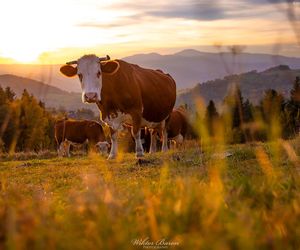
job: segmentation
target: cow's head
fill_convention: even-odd
[[[75,77],[77,74],[81,83],[82,93],[82,101],[85,102],[92,103],[96,102],[101,101],[102,78],[102,74],[113,74],[117,72],[120,66],[117,61],[111,61],[109,56],[104,57],[100,58],[95,55],[85,55],[76,61],[72,61],[67,63],[60,68],[61,73],[68,77]]]

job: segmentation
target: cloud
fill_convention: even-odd
[[[189,42],[194,44],[198,43],[207,44],[211,44],[222,40],[224,44],[247,43],[272,43],[272,39],[277,41],[279,37],[283,36],[285,40],[292,41],[290,29],[286,21],[286,17],[283,12],[278,11],[277,4],[273,4],[269,1],[280,3],[286,2],[283,0],[184,0],[179,1],[169,0],[154,1],[144,0],[125,0],[111,3],[105,8],[98,6],[98,10],[112,12],[117,11],[115,16],[109,20],[105,19],[101,21],[96,18],[92,18],[84,22],[77,24],[82,28],[94,28],[103,30],[102,35],[108,34],[115,37],[117,41],[124,43],[134,42],[146,44],[150,47],[159,42],[165,44],[172,36],[172,43],[180,46],[189,36]]]
[[[87,21],[76,24],[77,27],[90,28],[108,29],[115,28],[121,28],[126,26],[135,25],[142,22],[144,18],[144,15],[140,14],[132,14],[134,15],[123,16],[117,17],[112,20],[108,22],[107,20],[103,21]]]
[[[212,2],[214,3],[203,1],[205,2],[191,1],[184,3],[170,6],[159,10],[153,10],[144,12],[147,15],[159,17],[172,18],[178,18],[198,20],[215,20],[224,19],[226,15],[225,10],[216,2]]]
[[[104,7],[102,6],[98,6],[99,11],[118,11],[120,15],[111,20],[100,21],[98,20],[87,20],[76,25],[76,26],[86,28],[112,29],[122,28],[126,26],[137,26],[143,23],[152,23],[159,20],[177,19],[199,21],[239,20],[250,19],[269,19],[278,20],[278,9],[269,7],[291,0],[213,0],[183,0],[179,1],[169,0],[163,0],[159,3],[152,1],[141,0],[137,1],[131,0],[124,0],[111,3]]]
[[[114,21],[109,23],[99,22],[85,22],[79,23],[75,26],[79,27],[88,28],[93,28],[106,29],[122,27],[127,26],[135,23],[133,19],[129,19],[127,20],[122,20]]]
[[[177,2],[172,0],[167,0],[163,1],[159,4],[143,0],[138,1],[129,0],[111,4],[110,8],[114,9],[132,11],[136,15],[131,17],[134,19],[137,17],[145,17],[145,16],[157,18],[177,18],[200,21],[209,21],[229,19],[244,19],[248,17],[253,17],[263,15],[263,14],[276,11],[275,8],[268,8],[273,5],[291,1],[300,1],[300,0],[225,0],[227,1],[219,0],[182,0]]]
[[[119,9],[135,11],[138,16],[146,16],[164,18],[178,18],[196,20],[214,20],[223,19],[225,16],[224,10],[222,6],[218,4],[219,0],[212,1],[208,0],[201,0],[203,1],[195,0],[188,0],[175,2],[170,0],[163,1],[160,3],[141,0],[137,2],[133,1],[124,1],[112,4],[109,6],[113,9]]]

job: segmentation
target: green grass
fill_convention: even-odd
[[[0,249],[143,249],[143,246],[134,246],[132,241],[136,239],[147,239],[154,242],[161,239],[179,244],[166,249],[300,249],[300,193],[299,162],[278,142],[275,146],[271,144],[241,145],[228,146],[225,150],[233,154],[226,158],[207,150],[202,154],[195,144],[183,150],[172,151],[162,154],[146,155],[144,163],[138,164],[133,154],[123,154],[117,161],[108,161],[96,155],[78,156],[68,159],[64,158],[32,159],[15,161],[10,159],[0,162]],[[296,156],[300,154],[300,139],[288,143],[295,150]],[[274,152],[281,152],[277,156]]]

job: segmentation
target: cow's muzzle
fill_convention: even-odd
[[[89,93],[85,93],[84,96],[84,101],[90,103],[94,103],[98,101],[98,97],[97,93],[91,92]]]

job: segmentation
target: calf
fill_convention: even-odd
[[[181,108],[177,108],[179,109],[174,109],[171,113],[168,120],[167,119],[166,126],[167,130],[168,138],[170,141],[170,145],[181,145],[186,137],[189,125],[187,115],[185,110]]]
[[[70,144],[83,144],[87,142],[92,145],[97,147],[101,153],[107,153],[109,144],[106,140],[103,129],[101,125],[95,121],[83,120],[77,121],[79,120],[69,120],[63,119],[65,120],[58,120],[55,125],[55,137],[58,147],[58,155],[65,155],[70,156]]]

